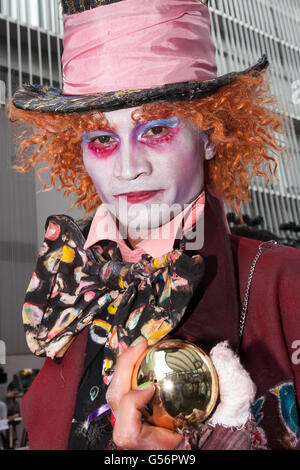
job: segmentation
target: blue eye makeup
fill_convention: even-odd
[[[175,117],[175,118],[166,119],[162,119],[156,120],[141,124],[141,125],[137,126],[136,133],[136,138],[140,138],[145,133],[149,130],[156,127],[165,127],[174,128],[178,126],[179,120],[179,119]]]
[[[168,119],[161,119],[148,122],[140,124],[134,128],[135,137],[138,138],[142,136],[146,132],[150,129],[156,127],[167,127],[172,128],[177,127],[179,122],[178,118],[172,118]],[[120,138],[116,133],[103,130],[96,130],[94,131],[84,132],[82,135],[82,139],[86,142],[90,142],[95,139],[99,137],[106,137],[104,136],[110,137],[119,141]]]
[[[179,129],[178,128],[179,119],[176,116],[175,118],[165,119],[160,119],[146,122],[139,124],[133,128],[131,135],[132,140],[148,146],[155,146],[169,142],[175,136]],[[82,134],[83,141],[87,143],[89,150],[93,151],[98,157],[106,158],[112,154],[119,146],[122,138],[114,131],[102,129],[91,131],[87,131]]]
[[[86,132],[82,134],[82,138],[84,141],[89,143],[99,137],[110,137],[114,139],[119,140],[119,136],[116,134],[112,132],[105,131],[99,130],[94,131]]]

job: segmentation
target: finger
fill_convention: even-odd
[[[150,384],[151,385],[143,389],[132,390],[123,396],[119,404],[113,435],[113,439],[117,446],[128,449],[150,450],[168,450],[173,449],[182,441],[182,436],[175,432],[164,428],[153,426],[147,423],[142,422],[142,415],[141,411],[152,398],[155,390],[154,386]]]
[[[117,410],[120,401],[123,395],[127,394],[131,389],[131,379],[133,371],[134,366],[138,359],[147,348],[147,340],[142,336],[132,343],[129,347],[118,359],[116,367],[110,384],[106,394],[106,399],[110,406],[113,411]]]

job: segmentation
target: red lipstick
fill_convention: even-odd
[[[113,197],[118,197],[123,196],[127,198],[127,202],[132,203],[140,203],[145,201],[151,198],[161,191],[162,190],[152,190],[148,191],[142,191],[125,193],[119,194]]]

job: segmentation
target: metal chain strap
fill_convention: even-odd
[[[252,279],[255,268],[257,262],[264,250],[270,249],[275,245],[280,246],[277,241],[273,240],[269,240],[271,241],[264,242],[259,245],[259,249],[256,255],[253,260],[249,273],[246,290],[244,298],[243,305],[241,313],[239,328],[239,347],[241,343],[245,324],[248,307],[249,296]]]

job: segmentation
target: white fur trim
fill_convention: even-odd
[[[250,407],[254,400],[256,392],[256,386],[252,381],[248,372],[242,366],[238,357],[230,348],[227,341],[219,343],[211,350],[210,355],[216,369],[218,375],[220,391],[220,402],[208,423],[214,426],[218,424],[228,427],[242,428],[251,417]]]

